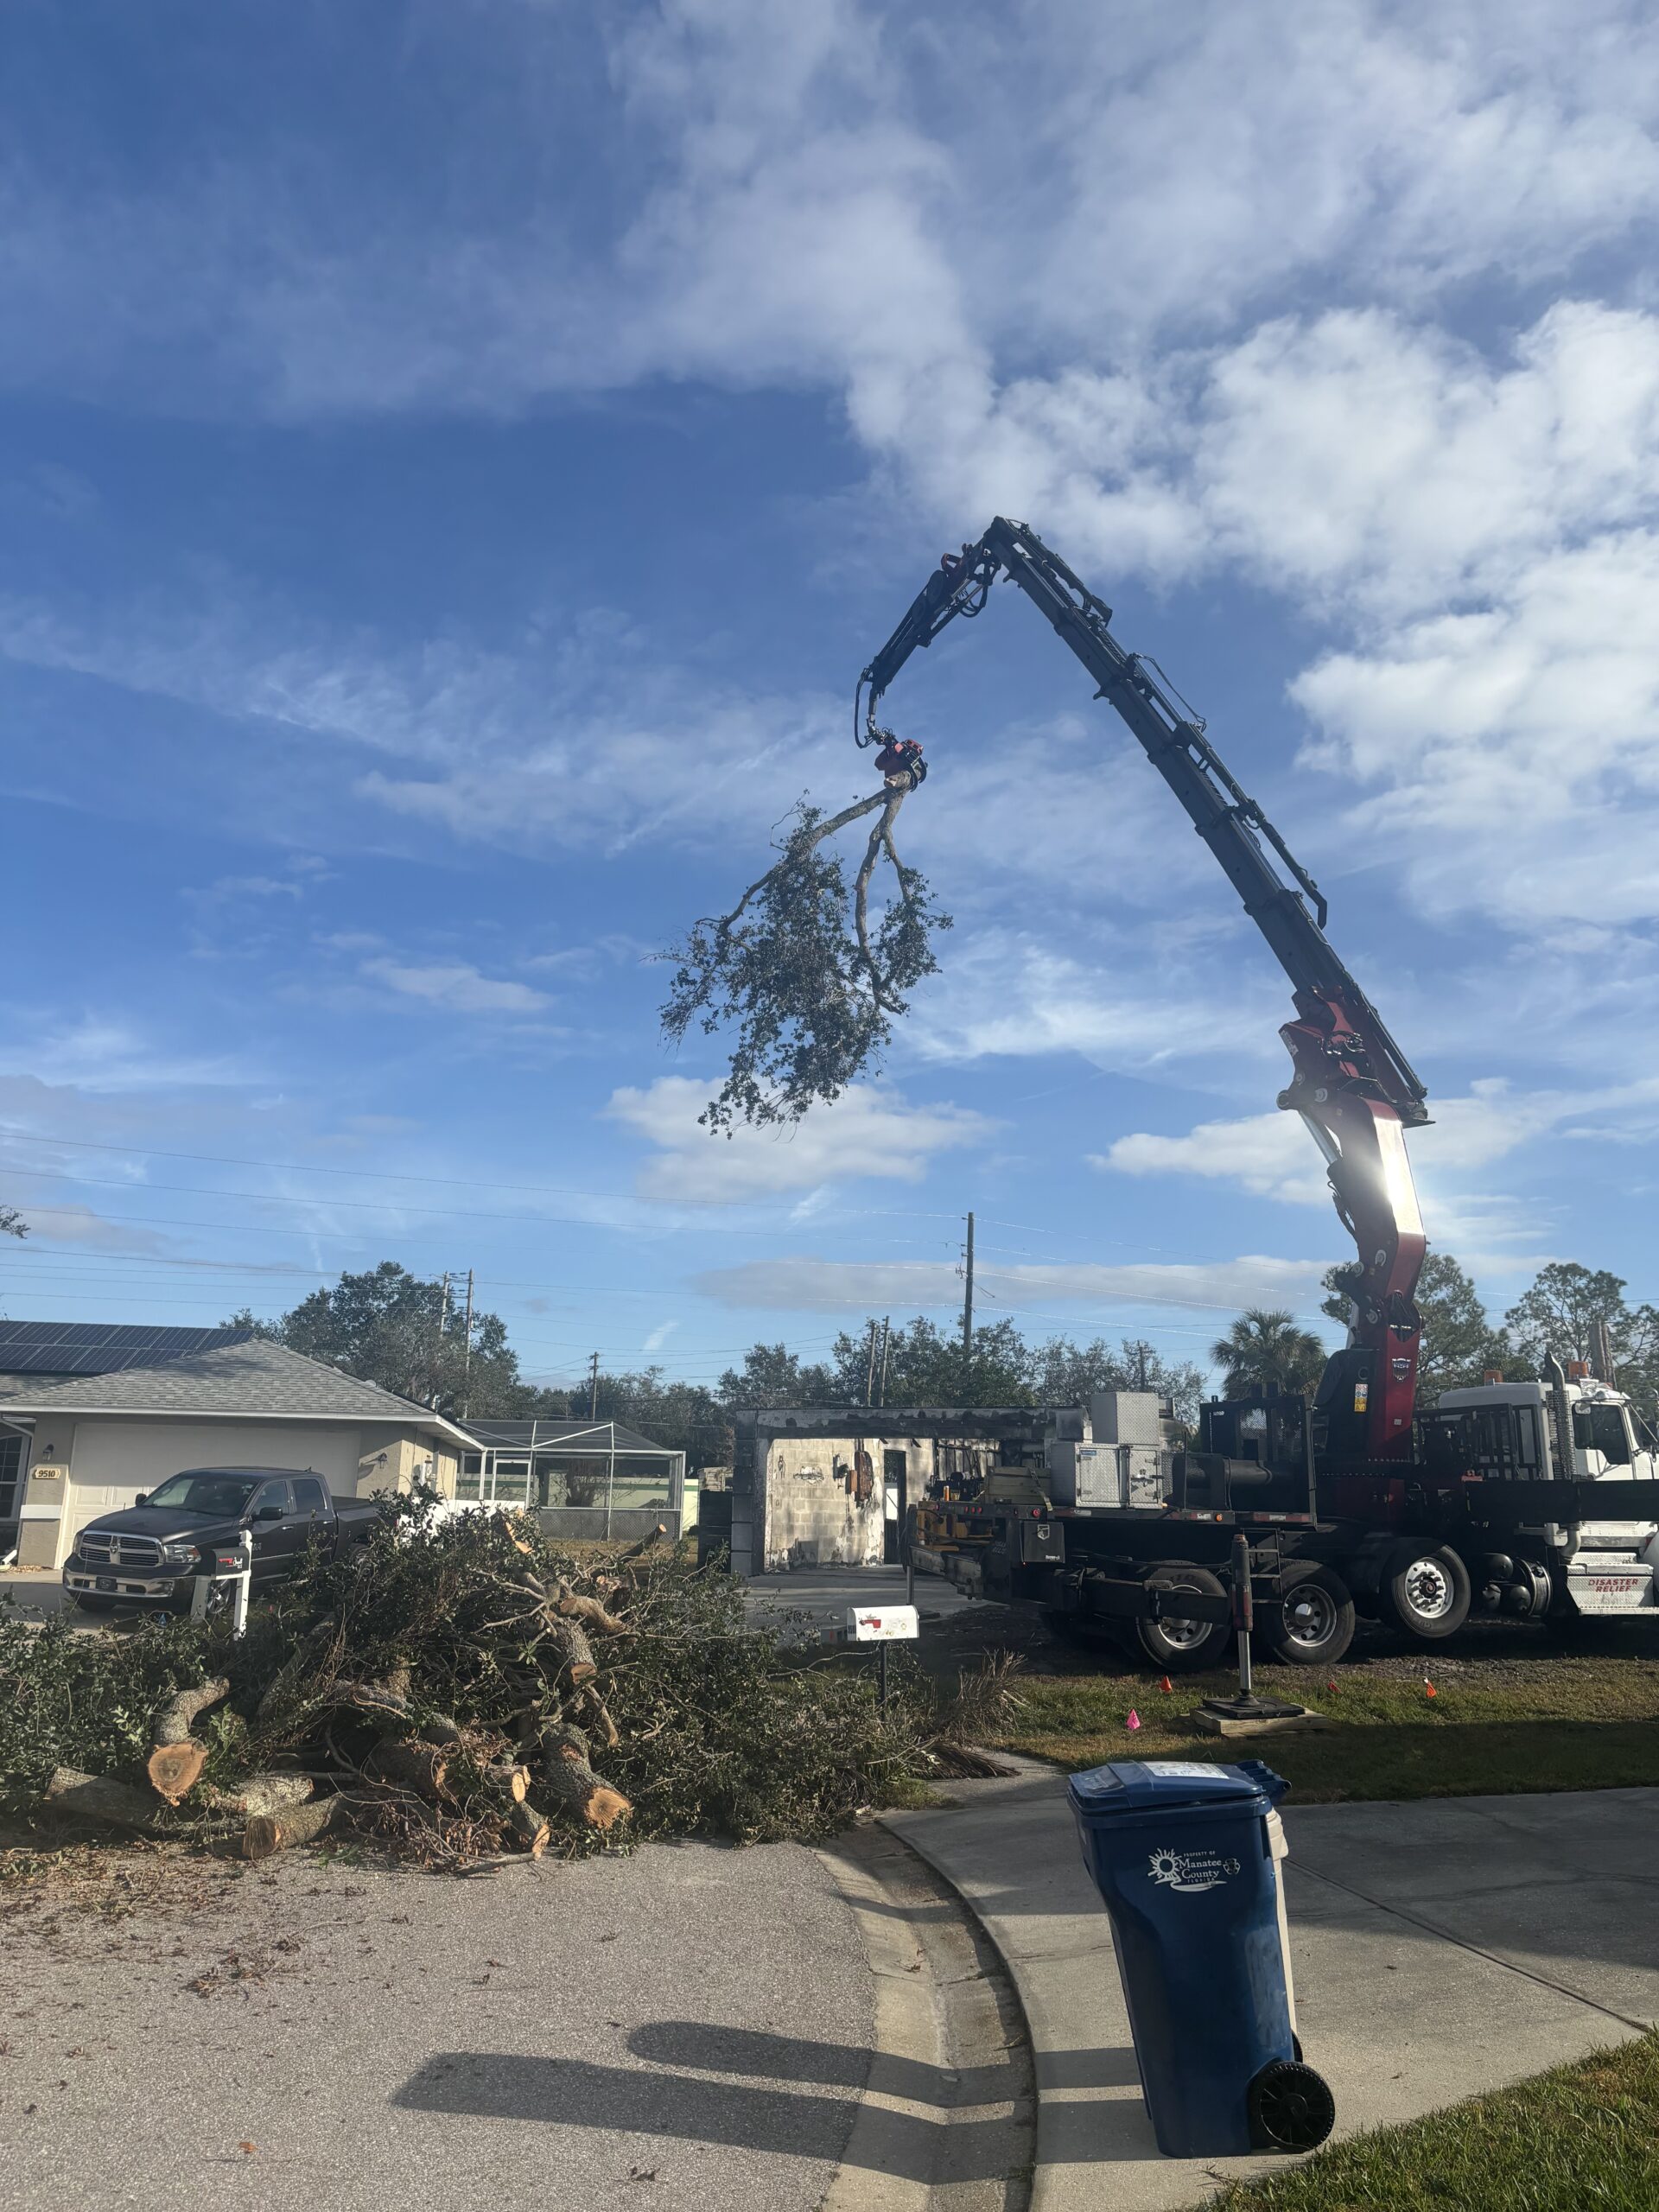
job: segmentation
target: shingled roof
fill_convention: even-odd
[[[81,1377],[39,1392],[22,1393],[3,1402],[5,1414],[63,1413],[264,1416],[308,1419],[376,1420],[421,1425],[465,1441],[464,1432],[432,1410],[264,1338],[254,1338],[170,1359],[162,1365]]]

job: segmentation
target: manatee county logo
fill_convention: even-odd
[[[1182,1853],[1163,1850],[1150,1854],[1149,1874],[1154,1883],[1182,1893],[1198,1893],[1212,1889],[1240,1872],[1240,1861],[1206,1852]]]

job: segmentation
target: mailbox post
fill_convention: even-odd
[[[849,1607],[847,1618],[848,1633],[854,1643],[875,1644],[878,1652],[879,1699],[883,1710],[887,1707],[888,1688],[887,1648],[893,1642],[916,1640],[919,1633],[918,1612],[913,1605]]]

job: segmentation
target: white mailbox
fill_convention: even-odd
[[[848,1633],[853,1641],[876,1643],[918,1639],[919,1633],[918,1609],[910,1605],[893,1606],[849,1608],[847,1618]]]

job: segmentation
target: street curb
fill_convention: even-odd
[[[886,1828],[857,1832],[817,1852],[850,1911],[874,1982],[871,2073],[821,2212],[1027,2212],[1036,2113],[1029,2043],[1022,2009],[996,1948],[955,1885]]]

